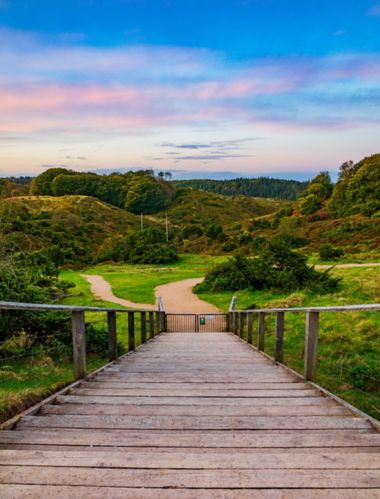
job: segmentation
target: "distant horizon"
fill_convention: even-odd
[[[0,175],[38,174],[48,165],[81,170],[110,168],[115,169],[139,167],[185,171],[194,178],[207,174],[218,177],[224,172],[238,176],[295,175],[302,179],[310,178],[318,171],[334,171],[346,160],[356,161],[377,151],[380,134],[380,0],[306,2],[302,0],[188,0],[104,0],[51,2],[47,0],[0,0]]]
[[[95,173],[101,175],[109,175],[113,173],[119,173],[123,174],[132,171],[152,170],[156,176],[159,172],[170,172],[172,176],[171,180],[175,181],[188,180],[232,180],[240,178],[249,179],[267,178],[292,181],[307,182],[316,176],[320,171],[300,173],[301,172],[265,172],[251,175],[244,172],[222,171],[213,171],[195,172],[190,170],[160,169],[133,167],[129,168],[123,168],[115,169],[109,168],[97,169],[79,170],[71,169],[79,173]],[[6,179],[9,178],[26,178],[24,177],[34,178],[38,176],[41,172],[37,174],[25,173],[21,173],[17,175],[11,174],[0,175],[0,178]],[[323,170],[328,172],[333,182],[337,180],[338,171],[333,171]],[[56,168],[67,168],[59,165]]]

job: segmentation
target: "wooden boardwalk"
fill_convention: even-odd
[[[65,395],[59,397],[54,405],[44,405],[37,415],[23,417],[14,430],[0,432],[0,494],[1,498],[162,498],[331,498],[380,498],[380,434],[365,420],[304,382],[281,366],[275,364],[230,333],[164,333]]]

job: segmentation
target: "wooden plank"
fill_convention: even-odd
[[[87,395],[118,396],[122,397],[133,396],[168,397],[200,397],[241,398],[253,398],[260,397],[265,398],[269,396],[274,397],[286,397],[290,398],[299,397],[321,397],[320,393],[315,389],[297,390],[272,390],[268,391],[264,390],[230,390],[226,389],[222,390],[214,390],[206,388],[202,389],[191,388],[180,390],[170,389],[166,390],[164,386],[161,388],[142,389],[114,388],[78,388],[72,391],[75,394],[84,396]]]
[[[142,429],[159,429],[182,430],[201,429],[214,430],[219,429],[234,430],[257,430],[274,429],[278,430],[319,429],[367,429],[372,428],[368,422],[360,418],[332,416],[286,417],[260,417],[250,416],[232,417],[224,416],[214,417],[158,416],[120,416],[52,415],[41,416],[27,416],[18,424],[18,428],[32,427],[57,428],[93,428]]]
[[[84,403],[66,403],[62,405],[57,404],[43,406],[41,410],[41,414],[99,415],[165,415],[188,416],[300,416],[314,416],[343,415],[350,416],[351,414],[348,410],[337,405],[332,407],[320,406],[301,406],[289,407],[289,404],[280,406],[265,406],[261,407],[253,406],[207,406],[185,405],[143,405],[141,406],[133,404],[108,404],[86,403],[84,398]]]
[[[264,351],[265,345],[265,314],[264,312],[260,312],[259,314],[258,312],[258,348],[260,351]]]
[[[379,499],[379,489],[363,489],[357,488],[353,490],[345,489],[313,489],[311,496],[311,491],[288,489],[259,489],[261,490],[235,488],[225,489],[216,488],[210,489],[176,489],[120,487],[112,487],[112,499],[195,499],[237,499],[253,499],[257,498],[264,499],[309,499],[314,496],[323,499],[356,499],[360,498]],[[53,497],[59,499],[71,497],[78,499],[109,499],[110,491],[108,487],[78,486],[36,485],[9,484],[5,485],[0,485],[0,496],[4,499],[21,499],[30,498],[49,499]]]
[[[321,431],[311,430],[280,431],[264,430],[258,432],[254,430],[245,431],[227,430],[223,431],[191,430],[181,432],[165,430],[160,431],[150,430],[86,429],[78,429],[68,428],[62,429],[36,428],[31,427],[16,431],[0,431],[0,442],[5,443],[67,445],[103,446],[124,447],[144,447],[225,448],[245,448],[253,450],[270,448],[283,449],[323,448],[327,447],[344,449],[350,447],[380,447],[380,433],[366,430],[325,430]]]
[[[306,383],[298,382],[286,382],[282,383],[272,382],[263,382],[261,383],[253,382],[249,384],[245,383],[239,383],[231,384],[227,382],[221,383],[187,383],[159,382],[161,384],[146,382],[135,382],[133,383],[121,380],[103,381],[100,378],[81,383],[81,388],[88,388],[92,389],[99,388],[103,389],[107,388],[118,389],[132,389],[136,390],[141,389],[158,389],[160,384],[165,390],[171,389],[176,390],[198,390],[200,389],[214,391],[227,390],[250,391],[264,390],[270,393],[273,390],[307,390],[316,390]]]
[[[279,488],[283,487],[312,489],[317,488],[380,488],[380,474],[378,470],[298,470],[289,470],[285,473],[274,473],[273,469],[247,470],[240,469],[236,470],[173,470],[161,469],[157,470],[139,469],[81,468],[79,473],[77,468],[71,467],[62,468],[50,466],[41,467],[35,466],[1,466],[0,471],[0,483],[72,485],[114,486],[135,487],[207,488],[258,488]]]
[[[174,469],[268,469],[279,470],[302,469],[316,470],[331,469],[380,470],[380,454],[357,453],[353,455],[346,453],[320,453],[316,454],[304,453],[253,453],[247,450],[231,449],[222,453],[204,449],[198,450],[172,449],[132,449],[127,453],[115,450],[112,454],[95,451],[89,453],[84,450],[65,452],[60,451],[4,450],[0,453],[0,465],[72,467],[83,467],[84,463],[87,468],[122,468],[127,469],[134,468],[155,469],[159,468]]]
[[[125,397],[99,396],[93,395],[89,396],[71,395],[57,398],[57,403],[83,403],[84,400],[86,403],[107,404],[112,404],[157,405],[175,405],[214,406],[218,407],[222,406],[243,407],[268,407],[289,405],[296,406],[327,406],[336,405],[332,401],[323,397],[295,397],[291,398],[283,397],[239,398],[197,397],[151,397],[131,396]]]

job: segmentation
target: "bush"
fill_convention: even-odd
[[[262,249],[258,258],[249,259],[239,254],[225,262],[218,265],[208,272],[203,282],[195,288],[197,292],[210,291],[222,291],[227,290],[234,291],[247,288],[251,288],[256,290],[273,289],[284,291],[294,291],[300,289],[309,289],[320,293],[331,292],[337,289],[339,280],[331,277],[328,272],[318,272],[312,267],[308,266],[306,257],[292,250],[287,241],[281,238],[277,238]]]
[[[344,251],[340,248],[334,248],[332,245],[328,244],[323,244],[322,246],[321,244],[319,251],[319,255],[322,260],[334,260],[339,258],[344,255]]]
[[[87,353],[93,353],[98,355],[101,357],[109,357],[108,331],[106,328],[97,326],[93,324],[86,324],[86,349]],[[117,349],[118,355],[124,354],[125,350],[124,345],[119,342],[117,344]]]

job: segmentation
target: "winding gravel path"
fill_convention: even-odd
[[[159,286],[155,288],[156,303],[159,296],[162,298],[166,312],[173,313],[215,313],[219,312],[218,308],[200,299],[192,292],[192,288],[197,284],[203,281],[203,278],[192,278]],[[114,296],[111,285],[101,276],[97,275],[80,274],[84,278],[90,283],[92,293],[96,298],[123,306],[123,307],[148,310],[157,310],[157,305],[138,303]]]

